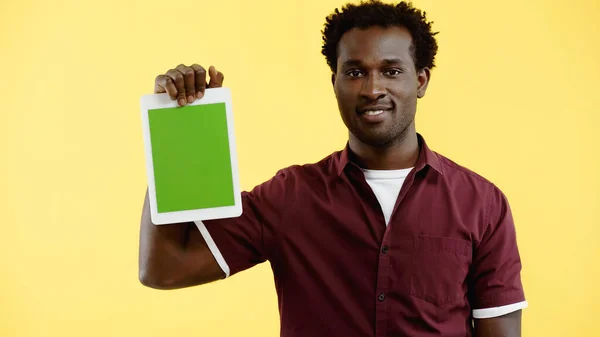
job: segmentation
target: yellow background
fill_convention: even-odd
[[[137,281],[138,228],[146,180],[138,97],[152,92],[154,77],[179,63],[213,65],[225,73],[226,85],[232,89],[242,186],[245,190],[269,178],[277,169],[291,164],[315,161],[342,147],[347,135],[337,110],[324,57],[320,55],[322,25],[327,14],[344,3],[340,0],[120,1],[63,1],[5,0],[0,3],[0,147],[0,336],[278,336],[276,295],[268,263],[226,280],[201,287],[166,292],[145,288]],[[417,127],[434,149],[483,175],[499,185],[512,203],[524,265],[523,278],[530,307],[524,311],[523,336],[600,336],[600,244],[600,159],[599,110],[600,104],[600,3],[595,0],[466,1],[416,0],[435,23],[440,49],[427,96],[419,102]]]

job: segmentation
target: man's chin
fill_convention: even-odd
[[[394,143],[395,137],[387,133],[368,132],[370,133],[363,133],[359,134],[356,138],[362,143],[369,146],[373,147],[377,147],[381,148],[390,146]]]

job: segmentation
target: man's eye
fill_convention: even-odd
[[[385,72],[387,73],[387,74],[391,76],[396,76],[402,73],[400,70],[396,69],[391,69]]]
[[[352,70],[347,72],[347,76],[348,76],[353,78],[358,77],[361,75],[361,72],[357,70]]]

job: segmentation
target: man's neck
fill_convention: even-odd
[[[352,160],[362,168],[376,170],[390,170],[410,168],[414,166],[418,159],[419,155],[419,147],[417,135],[412,129],[400,140],[384,147],[378,147],[369,145],[362,142],[352,135],[350,135],[349,144],[352,156]]]

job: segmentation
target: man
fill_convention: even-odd
[[[394,5],[372,1],[355,5],[347,5],[327,18],[322,51],[332,71],[332,82],[342,119],[349,131],[348,146],[316,163],[284,168],[268,181],[243,194],[243,213],[240,217],[155,227],[151,222],[147,199],[144,208],[140,236],[140,281],[149,287],[167,289],[193,286],[225,278],[268,260],[273,269],[281,317],[281,337],[347,336],[477,336],[482,337],[521,336],[521,311],[526,303],[520,279],[521,266],[513,221],[507,200],[501,191],[489,181],[429,149],[424,139],[415,129],[416,100],[425,95],[438,46],[424,13],[404,2]],[[221,87],[224,75],[211,66],[208,73],[199,65],[180,66],[156,77],[155,93],[167,93],[181,105],[201,99],[206,87]]]

